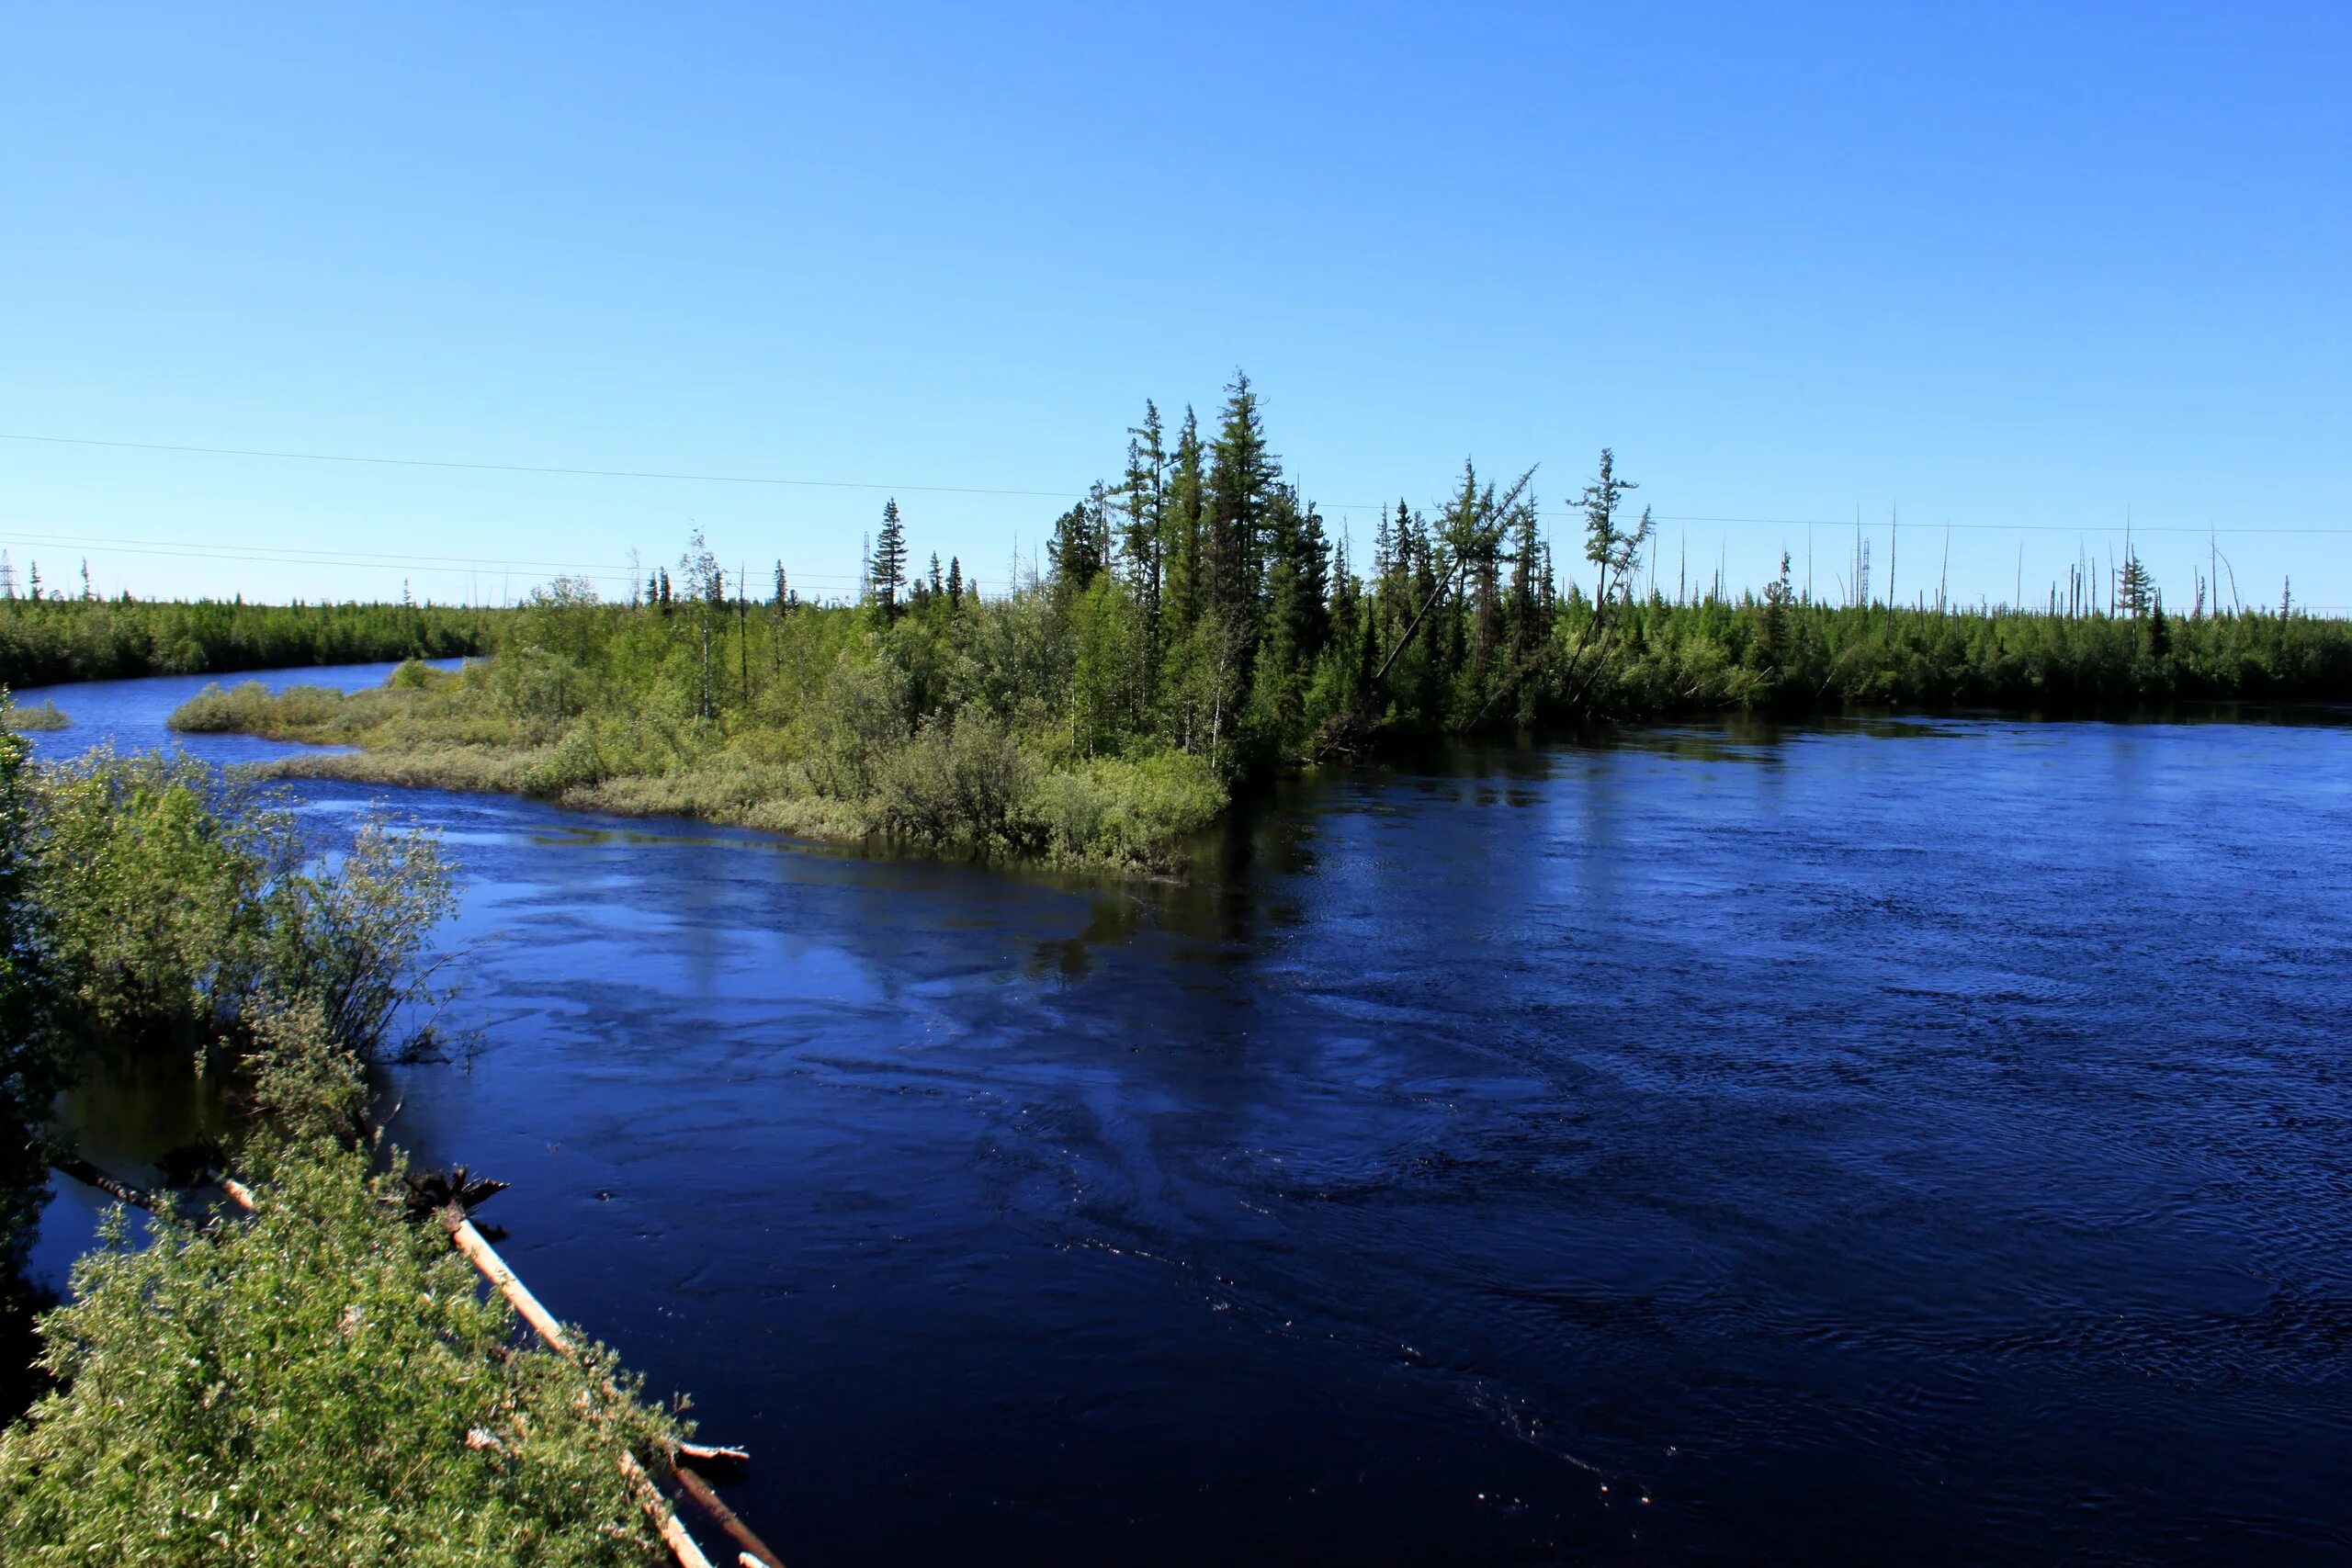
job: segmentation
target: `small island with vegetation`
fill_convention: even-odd
[[[695,536],[682,558],[616,604],[580,579],[559,578],[497,622],[494,656],[453,672],[409,663],[379,690],[209,688],[173,715],[174,727],[344,747],[277,764],[284,774],[520,793],[599,811],[684,815],[836,840],[878,838],[939,851],[1136,869],[1168,868],[1238,789],[1285,764],[1360,758],[1444,738],[1734,710],[1803,716],[1866,706],[2094,713],[2203,698],[2340,698],[2352,694],[2352,626],[2291,612],[2215,613],[2200,582],[2187,615],[2173,612],[2137,558],[2125,560],[2109,604],[2085,575],[2032,609],[1956,604],[1923,591],[1915,604],[1825,602],[1781,574],[1755,592],[1659,583],[1653,527],[1606,450],[1579,496],[1581,560],[1563,570],[1540,525],[1532,470],[1499,483],[1467,467],[1435,516],[1400,503],[1378,524],[1367,573],[1278,464],[1247,376],[1232,382],[1213,434],[1188,411],[1171,431],[1148,403],[1116,484],[1102,483],[1056,519],[1040,568],[985,596],[958,559],[919,561],[895,500],[886,505],[857,603],[802,603],[781,565],[756,598]]]
[[[61,731],[70,727],[71,719],[52,700],[45,699],[40,704],[28,706],[10,704],[0,716],[9,729],[21,733]]]

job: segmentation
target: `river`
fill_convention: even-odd
[[[465,874],[454,1022],[477,1037],[454,1061],[399,1069],[397,1138],[515,1184],[485,1211],[531,1287],[666,1389],[691,1389],[707,1435],[755,1451],[735,1505],[801,1568],[894,1562],[1644,1562],[2341,1561],[2352,1548],[2352,726],[2324,714],[2297,722],[2089,723],[1943,719],[1679,726],[1294,780],[1235,818],[1183,885],[1097,882],[844,852],[684,822],[595,818],[507,798],[390,791],[397,807],[443,830]],[[52,757],[103,735],[145,746],[195,680],[58,688],[77,728],[37,739]],[[293,794],[325,843],[379,791],[306,782]],[[52,1271],[89,1233],[90,1196],[66,1190],[52,1209],[41,1256]],[[92,1135],[126,1160],[157,1107],[111,1103]],[[278,748],[222,737],[189,748],[231,761]],[[372,682],[382,668],[268,677]]]

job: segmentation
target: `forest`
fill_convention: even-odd
[[[239,730],[360,748],[288,763],[293,773],[523,792],[605,810],[688,814],[833,839],[869,837],[1094,864],[1164,866],[1238,789],[1285,764],[1366,758],[1444,738],[1729,710],[1802,715],[1860,707],[1990,707],[2047,713],[2106,712],[2202,698],[2340,698],[2352,694],[2352,625],[2290,612],[2210,613],[2200,586],[2188,615],[2170,612],[2142,562],[2127,558],[2109,595],[2078,580],[2035,609],[1824,601],[1779,577],[1750,591],[1660,586],[1655,526],[1608,450],[1573,497],[1574,558],[1555,561],[1529,471],[1492,479],[1466,463],[1442,507],[1395,506],[1357,561],[1272,451],[1255,388],[1238,374],[1211,428],[1146,404],[1117,472],[1053,519],[1041,562],[983,595],[959,558],[927,556],[894,499],[884,506],[854,604],[803,603],[781,561],[759,586],[729,579],[700,536],[621,602],[560,578],[496,625],[496,657],[454,674],[411,666],[379,692],[209,690],[175,716],[183,730]]]
[[[249,604],[240,601],[141,602],[124,594],[109,600],[43,590],[35,571],[27,596],[17,592],[13,571],[0,567],[0,684],[12,688],[79,681],[486,654],[493,644],[500,611],[404,604]]]

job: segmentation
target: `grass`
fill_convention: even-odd
[[[37,706],[8,705],[0,720],[10,729],[20,733],[58,731],[68,728],[71,723],[69,716],[51,701],[46,699]]]
[[[171,728],[186,733],[238,733],[345,750],[292,757],[269,765],[274,775],[529,795],[571,808],[635,816],[679,816],[831,841],[879,841],[944,852],[1130,871],[1167,871],[1181,863],[1182,841],[1223,810],[1227,793],[1201,760],[1166,750],[1131,757],[1057,758],[1040,739],[978,713],[914,725],[718,722],[618,712],[534,718],[512,712],[488,666],[447,672],[409,664],[380,687],[345,694],[309,685],[272,694],[257,682],[208,687],[171,715]]]

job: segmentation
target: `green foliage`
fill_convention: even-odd
[[[625,1449],[653,1461],[670,1427],[627,1391],[616,1400],[602,1386],[611,1362],[601,1351],[586,1371],[542,1350],[512,1350],[515,1323],[435,1228],[402,1222],[390,1174],[370,1179],[366,1155],[314,1138],[278,1154],[254,1218],[192,1232],[164,1224],[151,1245],[131,1247],[119,1212],[104,1247],[76,1266],[73,1303],[44,1319],[44,1367],[62,1387],[0,1438],[0,1545],[9,1564],[156,1563],[183,1568],[266,1562],[318,1564],[645,1564],[658,1560],[658,1545],[617,1468]]]
[[[1627,515],[1634,485],[1606,449],[1576,506],[1585,581],[1556,575],[1529,471],[1498,484],[1467,464],[1433,517],[1401,503],[1379,523],[1369,575],[1360,577],[1272,452],[1257,391],[1238,374],[1207,438],[1189,408],[1170,444],[1154,403],[1132,430],[1116,489],[1098,483],[1051,519],[1048,576],[983,601],[954,570],[936,581],[908,572],[910,520],[892,503],[869,565],[870,603],[835,607],[725,597],[716,563],[697,536],[681,562],[689,593],[638,607],[600,603],[585,583],[559,581],[513,615],[495,659],[448,676],[404,667],[389,687],[368,693],[207,691],[174,721],[363,749],[287,764],[300,773],[531,792],[582,807],[689,813],[825,836],[879,836],[938,848],[1125,865],[1168,865],[1235,784],[1287,763],[1466,733],[1745,706],[1795,714],[1853,705],[1978,705],[2078,710],[2208,696],[2352,696],[2352,626],[2292,615],[2163,616],[2154,581],[2134,557],[2126,588],[2139,618],[1827,605],[1800,596],[1782,571],[1758,593],[1678,602],[1637,592],[1656,541],[1649,514]]]
[[[451,881],[435,840],[372,818],[358,824],[352,850],[335,864],[307,864],[290,815],[244,783],[221,781],[198,762],[180,757],[119,758],[103,748],[74,762],[42,770],[31,784],[25,823],[29,894],[43,912],[55,1025],[77,1041],[238,1054],[254,1021],[282,1000],[311,998],[346,1049],[370,1055],[389,1043],[403,1005],[430,999],[423,952],[431,929],[451,905]]]
[[[658,1471],[677,1431],[598,1348],[576,1365],[544,1350],[515,1349],[517,1325],[435,1225],[404,1219],[401,1158],[367,1133],[366,1057],[421,987],[424,945],[449,902],[449,880],[434,840],[368,819],[331,864],[305,855],[288,818],[244,786],[219,786],[193,762],[97,755],[72,767],[29,775],[21,739],[0,729],[0,1109],[15,1135],[0,1138],[7,1285],[40,1190],[40,1123],[74,1048],[200,1038],[236,1045],[251,1122],[237,1165],[259,1193],[259,1213],[187,1230],[166,1205],[139,1247],[118,1210],[101,1248],[76,1266],[72,1303],[42,1318],[40,1369],[53,1386],[0,1440],[0,1561],[15,1563],[642,1564],[660,1560],[659,1541],[619,1466],[625,1451]]]
[[[248,1066],[248,1099],[266,1165],[269,1148],[304,1145],[322,1140],[356,1148],[366,1136],[366,1064],[344,1044],[330,1021],[327,1007],[314,997],[299,998],[264,1014],[254,1025]]]
[[[53,983],[62,1019],[72,1032],[90,1038],[167,1040],[184,1047],[207,1043],[259,981],[267,889],[275,877],[290,871],[294,846],[282,818],[243,809],[243,800],[220,800],[214,777],[198,762],[157,756],[126,760],[102,749],[74,763],[45,770],[36,783],[37,894],[51,920],[56,962]]]
[[[25,685],[165,673],[188,673],[480,654],[490,651],[509,612],[404,604],[247,605],[241,602],[141,603],[125,597],[114,600],[0,598],[0,683]]]
[[[23,1252],[45,1194],[45,1155],[38,1133],[62,1079],[62,1064],[49,1028],[51,926],[35,896],[36,873],[29,826],[28,768],[26,743],[14,733],[0,728],[0,1316],[22,1308],[14,1290]],[[0,1347],[8,1337],[0,1328]]]

